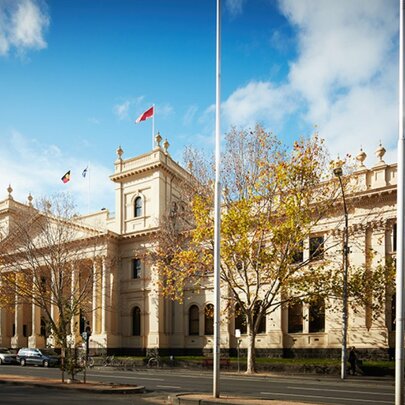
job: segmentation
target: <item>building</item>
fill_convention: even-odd
[[[110,178],[115,187],[115,216],[106,210],[75,218],[75,226],[79,226],[84,238],[96,230],[103,234],[99,256],[92,264],[100,276],[100,282],[94,282],[92,288],[93,303],[88,321],[92,330],[89,348],[98,349],[103,348],[121,353],[141,353],[147,348],[159,348],[171,354],[186,353],[200,353],[213,347],[212,317],[207,316],[206,307],[214,303],[213,291],[210,284],[196,296],[189,292],[183,304],[170,301],[162,297],[156,285],[156,272],[152,265],[144,262],[144,254],[152,245],[163,214],[179,198],[177,184],[188,172],[171,158],[167,140],[162,144],[158,134],[155,149],[140,156],[124,159],[122,149],[118,147],[114,170]],[[375,265],[395,258],[396,242],[396,197],[397,165],[384,163],[384,148],[380,145],[376,152],[377,161],[370,169],[365,166],[366,154],[361,151],[357,157],[358,167],[353,175],[358,186],[349,214],[350,238],[350,261],[371,268]],[[256,350],[280,354],[284,350],[319,350],[340,349],[342,330],[340,313],[326,311],[313,315],[305,304],[288,308],[280,308],[266,318],[256,339]],[[29,346],[38,347],[53,343],[51,337],[46,337],[41,327],[41,313],[35,305],[16,301],[14,308],[0,308],[0,346],[17,347]],[[368,308],[349,313],[348,344],[365,349],[379,349],[385,352],[394,344],[393,332],[395,328],[392,292],[387,291],[385,312],[374,318]],[[241,348],[247,347],[247,339],[239,319],[223,319],[221,326],[221,348],[236,349],[235,329],[241,329]],[[341,237],[336,233],[336,224],[341,224],[343,213],[336,211],[316,229],[314,241],[304,241],[304,256],[310,254],[311,246],[328,234],[333,238]],[[0,202],[0,225],[7,228],[15,211],[27,209],[32,206],[32,196],[26,205],[15,201],[9,186],[7,198]]]

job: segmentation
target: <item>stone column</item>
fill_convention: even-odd
[[[109,307],[109,292],[110,270],[109,266],[107,266],[105,257],[102,257],[102,265],[101,269],[102,273],[101,300],[101,334],[105,335],[109,330],[108,325],[109,315],[108,317]]]
[[[45,346],[44,337],[40,335],[41,327],[41,308],[34,303],[34,300],[32,303],[32,331],[31,336],[29,336],[28,342],[28,346],[31,347],[41,347]]]
[[[97,313],[98,305],[97,301],[98,285],[98,267],[97,262],[93,261],[93,273],[92,294],[92,325],[91,323],[92,333],[94,334],[98,333],[97,322]]]
[[[51,318],[55,324],[56,325],[58,325],[59,319],[59,310],[56,304],[56,299],[54,291],[56,283],[56,276],[53,270],[51,273],[51,285],[52,283],[51,292],[51,303],[50,310]],[[54,331],[50,330],[50,335],[47,339],[47,344],[54,347],[56,343],[53,335]]]
[[[14,322],[15,328],[14,335],[11,340],[11,345],[13,348],[17,348],[23,346],[24,346],[24,342],[25,340],[23,334],[23,306],[18,295],[19,294],[16,294],[15,299],[15,311]]]
[[[78,270],[73,263],[71,266],[71,303],[72,309],[77,308],[77,303],[78,295],[80,291],[80,287],[79,285],[80,281],[78,277]],[[80,337],[80,318],[79,314],[73,314],[71,320],[71,335],[74,343],[77,343]]]

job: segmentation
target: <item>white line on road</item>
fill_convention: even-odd
[[[348,393],[365,394],[369,394],[372,392],[368,391],[358,391],[348,390],[340,389],[342,390],[326,388],[328,389],[322,388],[316,388],[298,387],[288,386],[287,388],[295,390],[303,390],[318,391],[337,392]],[[392,392],[386,393],[378,392],[374,392],[373,390],[372,394],[375,395],[394,395],[394,393]]]
[[[150,378],[134,376],[128,377],[120,375],[119,376],[115,375],[101,374],[87,374],[88,377],[99,377],[97,378],[104,377],[109,377],[123,379],[130,379],[134,381],[139,380],[162,381],[165,381],[165,379],[159,378]]]
[[[162,388],[167,388],[176,389],[180,389],[183,387],[178,386],[162,385],[158,385],[155,387]]]
[[[364,402],[372,404],[388,404],[392,405],[392,401],[384,401],[372,399],[368,400],[369,399],[356,399],[352,398],[336,397],[309,395],[290,394],[286,393],[272,392],[260,392],[261,395],[275,395],[291,397],[290,396],[305,398],[327,399],[343,401],[351,401],[351,403],[358,402]]]

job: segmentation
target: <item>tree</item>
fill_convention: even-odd
[[[64,380],[64,372],[67,368],[73,380],[76,366],[73,347],[82,340],[79,335],[81,318],[89,317],[92,310],[92,285],[99,282],[99,275],[92,263],[104,248],[105,241],[103,232],[78,223],[73,202],[64,194],[51,198],[40,199],[35,209],[31,204],[27,206],[16,203],[8,219],[7,226],[3,230],[0,240],[0,305],[14,308],[15,303],[32,305],[40,311],[43,324],[41,334],[45,333],[55,346],[61,348],[62,358],[62,380]],[[40,330],[34,332],[39,335]]]
[[[323,292],[319,288],[325,275],[319,269],[325,266],[325,248],[325,241],[320,237],[308,258],[299,257],[304,244],[330,210],[337,196],[337,182],[326,181],[327,154],[321,139],[317,136],[295,142],[291,151],[284,148],[275,136],[257,125],[253,131],[233,129],[226,137],[226,143],[222,166],[223,201],[222,208],[221,245],[221,299],[227,302],[227,309],[232,315],[236,311],[245,321],[249,338],[247,372],[255,372],[255,338],[264,317],[283,305],[300,300],[318,299]],[[182,201],[177,202],[162,225],[161,236],[152,256],[161,275],[160,282],[163,293],[175,299],[182,299],[184,288],[194,288],[206,282],[213,270],[213,183],[212,162],[190,149],[186,155],[191,176],[181,186]]]

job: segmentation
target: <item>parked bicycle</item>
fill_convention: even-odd
[[[156,368],[161,367],[161,359],[159,355],[157,347],[153,349],[148,349],[147,352],[148,361],[147,362],[147,367],[150,368]]]
[[[94,358],[90,356],[87,357],[87,362],[84,353],[78,357],[78,364],[79,366],[85,368],[83,367],[93,368],[94,366]]]
[[[115,356],[113,355],[111,356],[107,356],[104,358],[103,365],[105,367],[110,366],[114,366],[115,358]]]

